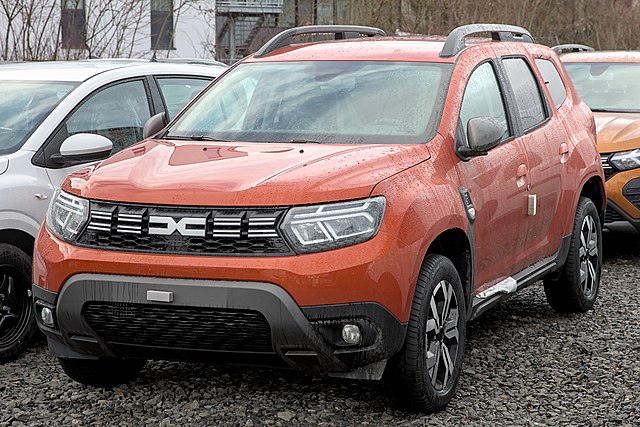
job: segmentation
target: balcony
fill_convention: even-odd
[[[254,14],[278,14],[282,13],[283,5],[283,0],[218,0],[216,3],[217,14],[247,14],[245,15]]]

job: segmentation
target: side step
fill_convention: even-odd
[[[556,253],[549,257],[541,260],[514,275],[507,278],[499,282],[486,290],[475,295],[472,302],[471,313],[469,320],[475,319],[485,311],[499,302],[510,297],[516,292],[534,283],[548,274],[561,267],[565,263],[568,253],[571,237],[570,235],[563,238],[560,247]]]

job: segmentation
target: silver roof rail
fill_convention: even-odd
[[[592,47],[581,44],[563,44],[561,45],[553,46],[552,49],[558,54],[573,52],[591,52],[596,50]]]
[[[386,36],[386,33],[380,29],[372,27],[344,25],[313,25],[309,26],[305,26],[288,29],[281,32],[272,38],[255,53],[253,57],[262,57],[280,48],[291,44],[291,39],[296,36],[316,34],[334,34],[336,40],[361,37],[362,36],[372,37],[377,36]]]
[[[526,29],[517,26],[498,24],[471,24],[458,27],[451,31],[447,38],[439,56],[444,58],[453,57],[465,48],[465,37],[483,33],[490,33],[493,40],[499,41],[522,42],[534,43],[534,39]]]

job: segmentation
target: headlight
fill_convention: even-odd
[[[613,165],[619,170],[623,171],[632,169],[640,167],[640,149],[636,149],[628,151],[620,152],[613,155],[608,161]]]
[[[89,214],[89,201],[70,194],[60,190],[57,190],[54,195],[47,211],[46,220],[47,225],[50,231],[58,237],[66,241],[74,241],[88,220]]]
[[[385,209],[386,201],[384,197],[380,196],[362,200],[291,208],[284,219],[281,228],[290,244],[296,252],[301,253],[324,251],[343,247],[367,241],[376,235],[380,227]]]

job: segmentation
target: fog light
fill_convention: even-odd
[[[352,324],[345,324],[342,329],[342,337],[344,341],[348,344],[359,344],[362,338],[361,333],[359,326]]]
[[[43,323],[47,326],[52,327],[54,326],[53,313],[51,309],[47,307],[42,307],[40,311],[40,316]]]

